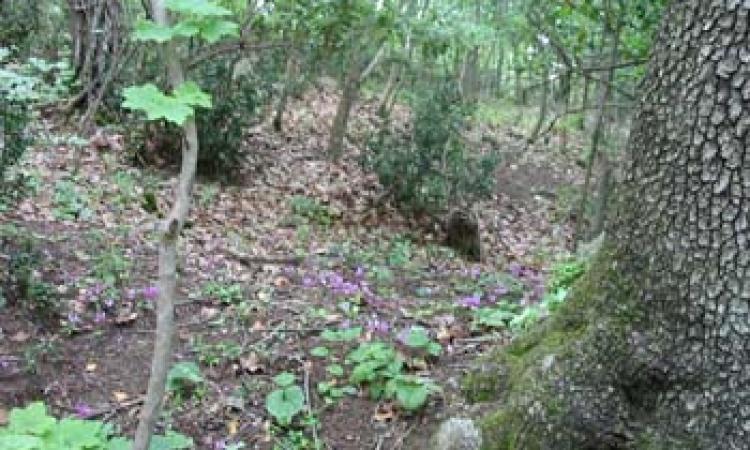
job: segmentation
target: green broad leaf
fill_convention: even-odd
[[[106,450],[131,450],[133,444],[130,440],[121,437],[117,437],[112,439],[107,443]]]
[[[414,348],[424,348],[430,343],[430,339],[428,333],[424,328],[415,326],[410,329],[403,342],[408,346]]]
[[[442,352],[442,347],[439,343],[435,342],[430,342],[427,346],[426,351],[427,349],[428,355],[429,354],[433,356],[439,356]]]
[[[426,402],[430,392],[429,388],[425,383],[415,382],[409,382],[399,381],[395,388],[395,393],[396,399],[401,406],[410,411],[416,410],[422,407]]]
[[[217,2],[208,0],[167,0],[165,5],[168,10],[179,13],[205,17],[220,16],[228,16],[232,14],[231,11],[219,5]]]
[[[9,434],[0,436],[0,448],[4,450],[45,450],[46,446],[43,440],[39,437],[22,434]]]
[[[59,448],[81,449],[100,448],[104,443],[106,439],[101,422],[72,419],[61,419],[58,424],[54,429],[49,441],[56,443]]]
[[[164,435],[154,435],[149,446],[149,450],[180,450],[193,448],[194,444],[191,438],[176,432],[169,431]]]
[[[211,96],[200,89],[200,88],[194,81],[186,81],[175,89],[172,95],[176,100],[186,105],[193,106],[198,106],[208,108],[212,107]]]
[[[22,409],[13,409],[10,414],[7,430],[9,433],[22,434],[26,434],[36,436],[44,436],[51,432],[57,423],[56,419],[47,415],[46,408],[42,402],[35,402]]]
[[[163,26],[149,20],[138,20],[135,25],[134,29],[133,36],[136,41],[149,41],[161,43],[165,43],[173,38],[175,34],[173,29],[167,26]]]
[[[226,36],[239,36],[239,27],[236,23],[216,17],[211,17],[199,21],[200,37],[209,43],[214,43]]]
[[[279,389],[271,392],[266,399],[266,409],[282,426],[289,425],[294,417],[304,408],[304,394],[302,390],[299,386],[290,386],[283,389]]]
[[[351,328],[335,331],[331,330],[324,330],[321,334],[321,338],[327,341],[333,342],[346,341],[352,341],[358,339],[362,331],[362,327],[355,327]]]
[[[185,20],[177,23],[171,28],[174,37],[183,37],[187,38],[196,36],[200,34],[200,27],[196,24],[194,20]]]
[[[202,383],[203,379],[198,366],[195,362],[189,361],[184,362],[180,362],[174,365],[169,372],[167,378],[167,389],[170,391],[178,390],[186,385],[196,385]]]
[[[341,365],[337,364],[331,364],[326,367],[327,372],[331,375],[334,376],[343,376],[344,372],[344,368]]]
[[[500,328],[507,327],[508,323],[516,317],[515,313],[503,309],[495,308],[482,308],[476,311],[476,320],[478,324],[483,326]]]
[[[330,352],[330,351],[327,347],[319,346],[310,350],[310,354],[313,356],[323,358],[329,356]]]
[[[193,114],[193,108],[161,92],[155,85],[149,83],[141,86],[134,86],[124,89],[123,93],[124,99],[123,106],[130,109],[142,111],[146,113],[148,120],[152,120],[165,119],[178,125],[182,125],[188,117]]]
[[[296,378],[294,374],[288,372],[284,372],[279,374],[273,378],[275,384],[281,387],[285,387],[290,386],[294,383]]]
[[[359,364],[355,366],[352,370],[350,377],[350,382],[357,384],[361,384],[366,382],[370,382],[376,379],[378,375],[378,370],[383,365],[377,362],[368,361]]]

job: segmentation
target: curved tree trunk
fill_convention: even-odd
[[[474,394],[485,393],[488,385],[505,396],[505,407],[483,422],[490,448],[604,449],[608,448],[669,449],[703,448],[746,449],[750,440],[750,344],[750,161],[748,152],[750,121],[750,37],[748,30],[750,7],[746,2],[718,0],[675,0],[668,8],[641,91],[643,96],[631,135],[630,160],[625,179],[619,188],[618,208],[608,227],[608,241],[584,280],[576,286],[559,313],[499,356],[501,371],[473,377],[468,384]]]

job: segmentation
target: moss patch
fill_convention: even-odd
[[[495,411],[484,418],[481,423],[486,449],[530,449],[543,447],[543,443],[527,429],[529,414],[546,419],[552,424],[564,419],[567,409],[553,383],[566,363],[579,357],[582,344],[599,339],[597,329],[604,321],[615,335],[621,334],[621,325],[632,323],[633,315],[613,319],[604,304],[611,305],[613,300],[605,296],[616,294],[620,297],[628,297],[632,291],[620,280],[618,271],[613,268],[614,252],[603,248],[591,263],[591,268],[573,287],[567,301],[546,320],[517,338],[507,347],[496,351],[483,358],[479,368],[463,380],[463,387],[468,398],[475,402],[494,402],[499,405]],[[632,304],[632,299],[617,299],[616,304]]]

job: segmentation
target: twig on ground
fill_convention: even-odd
[[[310,392],[310,373],[309,362],[304,365],[304,386],[306,401],[308,415],[312,417],[312,406]],[[320,444],[317,433],[317,424],[312,423],[312,430],[314,445],[316,449],[320,448]]]

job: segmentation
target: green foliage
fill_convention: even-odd
[[[290,206],[294,215],[302,219],[325,226],[332,224],[334,215],[332,211],[327,206],[323,205],[314,199],[303,195],[295,195],[290,200]]]
[[[193,82],[188,81],[176,88],[171,95],[164,94],[154,85],[150,83],[140,86],[132,86],[124,89],[123,94],[125,100],[122,104],[124,107],[145,112],[149,121],[163,119],[181,126],[193,112],[193,108],[197,106],[211,108],[211,99],[209,95],[201,91],[199,87]]]
[[[167,391],[175,395],[179,399],[189,398],[192,394],[198,392],[204,383],[204,379],[197,364],[190,361],[176,363],[169,371],[166,384]]]
[[[40,402],[30,404],[24,408],[16,408],[10,412],[7,426],[0,428],[0,448],[7,450],[127,450],[132,446],[129,440],[115,436],[111,425],[97,421],[66,418],[59,420],[48,415],[45,405]],[[175,450],[192,448],[193,444],[191,439],[178,433],[168,432],[165,436],[153,436],[150,450]]]
[[[295,384],[295,376],[287,371],[274,377],[274,383],[279,387],[267,395],[266,400],[266,409],[282,427],[290,425],[295,416],[301,412],[304,408],[305,404],[304,394],[301,388]]]
[[[321,339],[331,342],[340,342],[353,341],[359,338],[362,332],[362,327],[355,327],[338,330],[324,330],[321,334]]]
[[[124,254],[123,249],[117,246],[112,246],[96,254],[94,259],[93,274],[97,279],[102,281],[107,287],[122,287],[129,275],[129,271],[132,265]]]
[[[230,284],[217,282],[218,281],[208,281],[203,287],[203,294],[211,298],[217,299],[223,304],[229,305],[230,304],[236,304],[241,303],[244,298],[244,294],[242,289],[242,285],[235,283]]]
[[[431,356],[439,356],[442,352],[442,347],[439,343],[432,341],[426,329],[418,326],[414,326],[409,329],[405,335],[403,341],[406,346],[424,351]]]
[[[196,352],[199,363],[205,366],[214,367],[238,359],[242,353],[242,347],[234,341],[222,341],[214,343],[205,343],[199,339],[195,339],[192,343],[192,349]]]
[[[54,208],[53,210],[55,217],[61,220],[86,220],[90,219],[93,213],[88,205],[89,201],[86,195],[79,190],[73,180],[69,179],[63,179],[56,182],[53,200]]]
[[[274,80],[271,66],[272,62],[263,61],[246,70],[247,61],[226,58],[213,60],[208,64],[204,64],[196,70],[195,77],[211,96],[214,107],[200,111],[196,117],[200,147],[198,169],[201,174],[217,177],[227,177],[236,174],[244,155],[246,133],[248,124],[257,116],[262,106],[267,103],[272,92],[271,84]]]
[[[420,409],[426,402],[430,394],[439,390],[435,384],[428,379],[403,373],[404,367],[404,359],[393,346],[382,342],[375,341],[360,344],[358,348],[349,353],[346,359],[347,363],[353,365],[349,379],[353,384],[367,385],[371,398],[378,400],[383,398],[396,400],[400,406],[409,411]],[[417,337],[412,339],[416,343],[423,342]]]
[[[407,209],[417,212],[438,212],[463,202],[470,202],[490,194],[494,186],[494,170],[498,162],[497,155],[475,155],[466,146],[462,135],[469,112],[462,104],[455,87],[447,84],[431,91],[417,93],[413,101],[413,134],[406,138],[383,130],[371,143],[364,161],[364,166],[377,172],[381,184],[391,190],[395,200]]]

